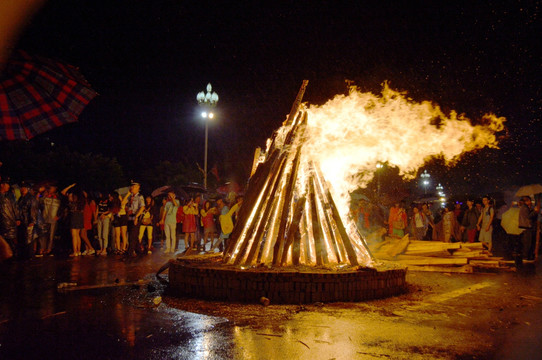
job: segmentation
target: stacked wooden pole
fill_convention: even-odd
[[[333,199],[328,185],[316,162],[303,151],[308,123],[307,112],[298,110],[308,81],[304,81],[288,117],[283,126],[274,135],[264,161],[258,165],[251,179],[234,229],[224,254],[224,261],[229,264],[244,266],[255,266],[259,264],[278,266],[301,265],[299,264],[327,266],[334,264],[371,265],[373,260],[363,239],[351,224],[351,219],[342,219]]]

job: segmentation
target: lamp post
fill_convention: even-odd
[[[206,92],[201,91],[197,95],[197,99],[198,103],[203,110],[201,115],[205,122],[205,139],[204,162],[204,188],[207,189],[207,169],[208,147],[208,125],[209,119],[214,119],[214,113],[210,110],[216,106],[219,99],[217,92],[212,92],[212,87],[211,83],[207,83]]]
[[[426,171],[428,170],[424,170],[424,171],[420,176],[422,179],[422,184],[424,188],[424,194],[427,194],[427,187],[429,186],[430,182],[429,177],[430,179],[430,174]]]

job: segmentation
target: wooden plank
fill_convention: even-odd
[[[408,250],[403,253],[405,255],[413,255],[431,257],[446,257],[453,256],[447,251],[411,251],[407,249]],[[460,257],[462,256],[457,256]]]
[[[424,266],[408,265],[407,270],[410,271],[436,272],[449,273],[473,273],[473,268],[471,265],[457,266]]]
[[[461,249],[461,244],[459,243],[454,243],[432,242],[427,242],[424,244],[416,243],[412,243],[412,240],[409,246],[409,250],[428,250],[426,249],[435,250],[457,250]]]
[[[481,251],[470,251],[466,252],[455,252],[451,255],[455,257],[461,257],[472,258],[481,257],[485,255],[480,252]]]
[[[499,267],[499,265],[500,265],[498,260],[468,260],[470,265],[481,265],[486,266]]]
[[[481,242],[480,244],[479,242],[477,243],[461,243],[461,247],[463,248],[467,248],[472,250],[476,249],[483,250],[483,246]]]
[[[405,251],[409,245],[409,238],[408,234],[391,246],[387,251],[388,255],[392,257],[396,256],[405,252]]]
[[[425,257],[418,259],[400,259],[396,261],[399,263],[405,265],[464,265],[468,264],[468,260],[465,258],[438,258]]]

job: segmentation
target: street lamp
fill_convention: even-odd
[[[424,170],[424,171],[420,176],[422,179],[422,184],[424,188],[424,194],[427,194],[427,187],[429,186],[430,182],[429,177],[430,179],[430,174],[426,171],[428,170]]]
[[[201,114],[202,118],[204,118],[205,124],[205,140],[204,163],[204,188],[207,189],[207,168],[208,146],[208,119],[214,119],[214,113],[210,110],[217,105],[219,98],[217,93],[212,91],[212,86],[209,82],[206,88],[206,93],[202,91],[197,94],[197,100],[199,105],[204,109]]]

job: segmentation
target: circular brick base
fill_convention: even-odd
[[[169,270],[169,289],[173,295],[212,300],[222,300],[234,302],[258,302],[261,297],[267,297],[272,303],[289,304],[346,301],[361,301],[398,295],[404,292],[406,288],[406,269],[388,269],[358,268],[334,270],[330,269],[305,267],[271,268],[262,267],[247,269],[221,264],[221,258],[214,256],[197,256],[195,257],[186,257],[172,261]]]

